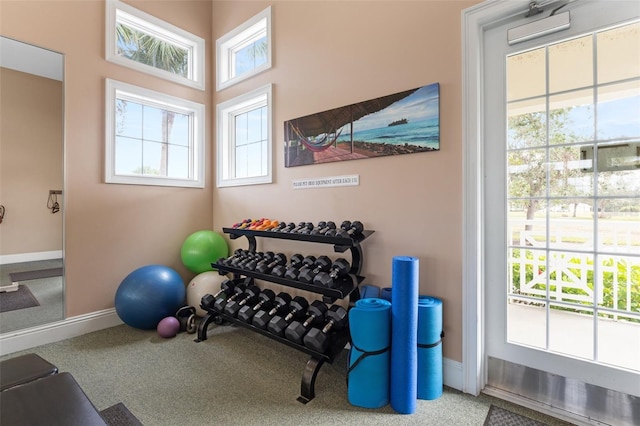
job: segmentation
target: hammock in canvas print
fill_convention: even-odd
[[[439,83],[429,85],[374,99],[290,120],[285,122],[285,165],[289,167],[319,163],[414,153],[439,150],[440,135],[439,126]]]

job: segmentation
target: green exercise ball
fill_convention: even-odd
[[[228,246],[224,238],[220,234],[213,231],[206,230],[202,230],[189,235],[184,242],[181,249],[181,259],[184,265],[191,271],[198,274],[203,272],[215,270],[210,264],[216,262],[219,258],[228,256],[229,252]]]

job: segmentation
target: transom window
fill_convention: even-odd
[[[218,166],[217,187],[233,186],[266,183],[272,183],[271,172],[271,84],[218,105],[217,110],[218,139],[217,144],[218,154],[217,158]]]
[[[106,183],[118,183],[194,187],[204,187],[204,105],[112,80],[106,80],[107,101],[106,150]]]
[[[217,58],[217,91],[230,86],[261,72],[271,67],[271,31],[270,27],[271,11],[270,7],[260,13],[217,40],[216,46]]]
[[[107,60],[189,86],[204,90],[204,40],[194,35],[117,0],[108,0],[106,4],[107,14],[106,56]]]
[[[246,41],[243,45],[238,46],[232,50],[232,63],[230,69],[232,79],[249,72],[254,69],[259,67],[266,63],[267,59],[267,39],[266,34],[260,33]]]

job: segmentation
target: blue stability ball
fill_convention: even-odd
[[[174,315],[178,309],[184,305],[186,294],[184,282],[179,274],[171,268],[160,265],[149,265],[137,269],[130,273],[120,284],[115,295],[115,308],[118,315],[123,322],[132,327],[142,329],[155,329],[163,318]]]

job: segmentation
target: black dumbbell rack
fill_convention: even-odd
[[[358,286],[364,279],[360,274],[362,267],[363,255],[360,243],[371,235],[375,231],[365,230],[360,234],[352,237],[336,237],[317,235],[278,232],[274,231],[259,231],[230,228],[223,228],[223,232],[229,234],[231,239],[246,237],[249,243],[248,251],[256,251],[256,237],[283,239],[334,245],[334,252],[342,253],[350,249],[352,259],[351,266],[348,274],[335,282],[336,286],[332,288],[324,287],[289,279],[242,269],[216,263],[212,263],[212,267],[216,269],[222,274],[232,273],[235,279],[240,279],[244,276],[247,282],[257,279],[272,282],[322,295],[324,303],[332,303],[339,299],[349,298],[349,304],[353,305],[360,297]],[[305,404],[315,397],[315,381],[320,368],[325,362],[332,363],[337,355],[341,352],[350,339],[348,327],[332,334],[332,343],[325,353],[317,352],[302,345],[297,344],[283,337],[278,336],[211,308],[199,324],[197,342],[206,340],[208,326],[213,322],[220,325],[226,321],[246,328],[310,355],[302,376],[301,385],[301,395],[296,399]]]

